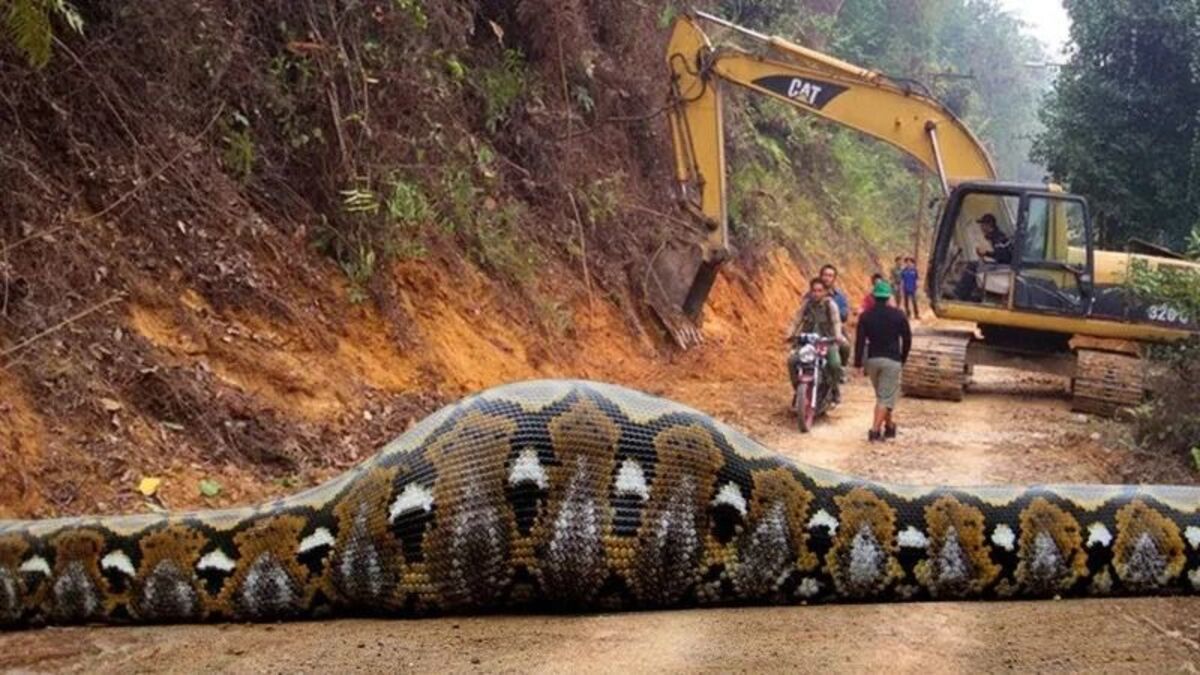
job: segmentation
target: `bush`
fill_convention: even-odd
[[[504,125],[521,96],[525,93],[529,78],[523,56],[518,50],[505,50],[499,63],[493,66],[481,69],[478,73],[478,89],[484,105],[484,122],[488,132],[495,133]]]
[[[1193,457],[1200,455],[1200,337],[1183,344],[1156,350],[1157,371],[1151,378],[1156,397],[1136,412],[1136,436],[1140,446],[1148,450],[1191,453]]]
[[[1140,445],[1150,450],[1191,453],[1200,470],[1200,336],[1184,343],[1154,348],[1150,351],[1158,367],[1152,378],[1152,389],[1160,394],[1137,412],[1136,434]],[[1172,310],[1189,317],[1200,317],[1200,272],[1169,266],[1153,268],[1143,263],[1135,263],[1131,269],[1130,283],[1135,293],[1148,300],[1168,305]],[[1200,227],[1192,233],[1192,241],[1200,243]]]

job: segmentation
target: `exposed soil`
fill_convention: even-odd
[[[454,618],[414,621],[352,620],[300,624],[54,629],[10,635],[0,639],[0,667],[14,670],[96,672],[189,671],[307,672],[324,671],[658,671],[662,670],[759,671],[767,669],[918,672],[1019,670],[1144,672],[1195,671],[1200,660],[1200,598],[1149,598],[1145,599],[860,605],[679,611],[615,615]],[[1141,462],[1122,447],[1114,426],[1071,413],[1063,396],[1064,382],[982,369],[965,403],[904,401],[899,442],[872,446],[865,443],[864,425],[871,402],[869,389],[858,379],[848,389],[845,403],[808,436],[796,432],[786,408],[787,384],[779,377],[719,377],[678,364],[625,380],[697,406],[743,428],[794,459],[878,479],[914,483],[1100,482],[1121,480]],[[762,359],[764,371],[782,355],[769,352]]]

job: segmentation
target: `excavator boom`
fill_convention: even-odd
[[[674,151],[678,199],[702,226],[702,236],[696,241],[664,246],[652,263],[648,290],[652,305],[679,342],[685,348],[699,337],[694,327],[719,268],[730,253],[722,91],[730,85],[753,91],[888,143],[910,156],[939,177],[946,193],[956,182],[996,178],[995,167],[982,144],[953,113],[914,83],[903,83],[779,38],[747,30],[698,11],[677,18],[666,54],[671,77],[669,117]],[[715,45],[702,28],[703,22],[734,30],[762,49],[753,52],[731,45]]]

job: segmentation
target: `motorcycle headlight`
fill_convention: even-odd
[[[814,362],[817,357],[816,349],[811,345],[804,345],[799,352],[799,362],[807,364]]]

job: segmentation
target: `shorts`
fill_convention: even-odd
[[[900,362],[887,358],[871,358],[865,362],[865,372],[869,378],[875,390],[877,405],[881,406],[890,410],[894,410],[899,399],[902,367]]]

